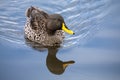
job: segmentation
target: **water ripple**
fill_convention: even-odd
[[[42,1],[38,0],[23,0],[25,1],[17,0],[10,0],[6,1],[2,0],[0,3],[2,3],[0,6],[0,39],[4,39],[8,41],[21,44],[21,43],[24,44],[24,32],[23,32],[25,21],[25,12],[26,8],[30,7],[31,6],[36,6],[50,13],[57,13],[61,14],[64,18],[67,25],[71,29],[75,31],[75,35],[74,36],[68,35],[66,33],[66,37],[63,44],[63,47],[68,47],[73,46],[77,44],[78,45],[82,45],[84,41],[89,40],[90,37],[98,30],[99,30],[99,26],[100,22],[104,19],[104,16],[106,16],[107,12],[105,8],[107,8],[109,4],[109,0],[59,0],[56,1],[52,0],[46,0]]]

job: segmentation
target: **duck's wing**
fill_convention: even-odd
[[[36,29],[44,27],[46,24],[46,19],[48,18],[48,14],[45,12],[35,7],[31,7],[27,9],[26,14],[27,17],[30,21],[30,25],[32,28],[32,29],[36,30]]]
[[[30,16],[34,17],[37,13],[43,15],[46,19],[48,16],[48,14],[42,10],[41,10],[36,7],[31,6],[31,7],[27,9],[26,14],[27,17],[32,17]]]

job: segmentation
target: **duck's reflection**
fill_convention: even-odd
[[[49,71],[55,74],[59,74],[58,75],[63,73],[68,65],[71,64],[75,63],[74,62],[73,60],[69,61],[62,61],[57,58],[56,55],[58,51],[59,46],[55,47],[44,47],[40,45],[39,44],[29,40],[26,38],[25,37],[26,43],[26,44],[33,48],[34,49],[39,51],[43,51],[47,49],[48,49],[48,54],[46,60],[46,64]]]
[[[75,62],[73,61],[66,61],[64,62],[60,60],[56,57],[56,54],[58,50],[57,48],[48,48],[48,53],[46,61],[47,66],[50,71],[51,72],[57,74],[62,74],[66,68],[69,64],[73,64]]]

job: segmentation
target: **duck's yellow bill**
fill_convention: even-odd
[[[66,27],[64,23],[62,23],[62,30],[69,34],[73,35],[74,33],[74,32]]]

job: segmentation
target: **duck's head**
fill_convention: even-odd
[[[49,16],[47,23],[47,28],[49,32],[53,33],[57,30],[62,30],[69,34],[73,35],[74,34],[75,34],[72,30],[68,29],[68,28],[65,23],[63,17],[59,14],[53,14]]]

